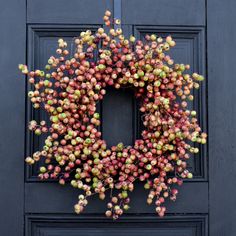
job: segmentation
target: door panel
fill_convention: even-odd
[[[145,25],[158,25],[171,26],[175,25],[184,26],[204,26],[205,24],[206,3],[205,0],[191,0],[191,2],[188,0],[177,0],[173,1],[157,0],[121,0],[122,12],[122,21],[124,24]]]
[[[176,46],[169,51],[169,55],[174,59],[175,63],[180,63],[191,64],[190,73],[197,71],[201,74],[205,74],[205,68],[206,64],[205,57],[206,52],[205,47],[205,27],[193,26],[189,27],[183,26],[161,26],[139,25],[133,24],[133,31],[136,38],[144,40],[146,34],[155,34],[164,37],[171,35],[176,42]],[[194,179],[190,181],[207,181],[207,145],[196,145],[201,151],[188,161],[189,169],[194,173]],[[193,102],[189,102],[189,109],[197,110],[199,123],[203,130],[206,130],[206,121],[207,123],[206,114],[207,114],[206,107],[207,107],[206,100],[206,88],[205,83],[202,83],[200,89],[193,91],[194,98],[195,98]]]
[[[73,40],[80,35],[81,32],[88,29],[94,32],[102,24],[94,24],[88,25],[79,24],[77,25],[53,24],[48,24],[44,25],[40,24],[28,24],[27,45],[27,63],[31,69],[43,68],[47,64],[48,58],[52,55],[54,55],[57,48],[57,39],[63,37],[68,43],[68,48],[73,52],[74,48]],[[44,144],[45,136],[46,135],[38,136],[26,129],[26,153],[28,157],[37,150],[41,150]],[[33,119],[39,121],[43,119],[48,120],[48,114],[42,110],[37,110],[33,109],[31,102],[27,99],[27,112],[26,123]],[[33,181],[39,182],[38,175],[38,170],[39,162],[35,166],[26,166],[26,180],[30,182]],[[27,84],[28,91],[31,85]],[[55,181],[53,180],[47,180],[50,181]]]
[[[22,236],[24,231],[24,145],[25,103],[25,82],[20,75],[17,69],[19,63],[25,63],[26,26],[26,16],[25,1],[8,0],[10,1],[2,2],[0,10],[0,26],[1,30],[0,45],[1,50],[0,57],[0,69],[1,73],[0,80],[0,97],[1,101],[0,130],[0,158],[1,162],[0,169],[0,235],[11,235]]]
[[[101,128],[102,136],[107,142],[108,147],[116,145],[120,142],[127,146],[129,145],[133,145],[135,140],[137,137],[137,133],[140,133],[139,127],[137,127],[138,119],[139,119],[138,114],[138,106],[134,97],[134,93],[132,89],[122,89],[118,90],[114,88],[108,88],[105,96],[101,104],[100,112],[101,114]]]
[[[46,1],[34,0],[27,0],[27,23],[40,24],[40,23],[59,24],[57,23],[64,24],[103,24],[103,16],[106,9],[113,11],[113,0],[101,0],[97,1],[93,0],[72,0],[68,1],[64,0],[50,0]]]
[[[213,0],[208,2],[208,8],[207,12],[208,18],[207,32],[208,42],[208,79],[209,129],[209,209],[209,226],[210,235],[218,236],[225,235],[236,236],[236,227],[235,223],[236,215],[235,181],[236,177],[236,157],[235,159],[236,147],[235,143],[236,137],[236,116],[235,93],[236,81],[233,73],[236,63],[236,48],[230,43],[236,40],[236,33],[234,12],[236,8],[236,1],[227,1],[227,4],[222,4],[221,1],[217,2]]]
[[[156,217],[144,216],[128,217],[124,217],[117,222],[103,218],[103,216],[87,217],[70,217],[66,216],[62,217],[54,216],[49,217],[40,215],[41,216],[27,216],[26,220],[27,224],[27,235],[39,236],[43,235],[44,236],[93,236],[95,235],[100,236],[108,236],[112,235],[116,236],[120,235],[135,236],[140,236],[147,235],[154,236],[158,235],[165,236],[197,236],[206,235],[207,229],[206,221],[204,216],[193,216],[188,218],[184,216],[175,216],[177,217],[168,216],[163,220]]]
[[[208,206],[208,186],[206,165],[207,161],[206,150],[202,148],[199,155],[195,155],[188,166],[194,173],[195,178],[191,181],[187,181],[181,189],[178,200],[174,203],[167,202],[168,215],[181,214],[177,217],[172,218],[173,226],[178,229],[159,229],[160,222],[166,222],[167,219],[160,220],[155,214],[154,206],[148,206],[146,202],[147,192],[144,191],[142,184],[139,184],[132,195],[130,214],[141,214],[132,220],[138,224],[144,214],[152,214],[156,229],[142,229],[138,231],[127,225],[124,230],[106,229],[106,225],[100,223],[101,231],[94,231],[89,224],[80,233],[90,235],[104,233],[120,233],[124,235],[132,234],[143,235],[147,233],[164,235],[205,235]],[[192,64],[192,71],[198,71],[204,74],[205,70],[205,37],[204,14],[200,14],[189,21],[190,16],[180,17],[181,22],[175,22],[176,26],[173,26],[173,20],[170,22],[162,20],[162,27],[154,18],[166,10],[154,1],[150,1],[148,5],[143,1],[138,1],[138,9],[133,9],[134,3],[130,1],[122,1],[121,12],[114,12],[117,16],[122,15],[122,21],[125,25],[123,29],[126,35],[134,34],[139,39],[143,39],[146,33],[155,33],[161,36],[172,34],[178,45],[172,50],[171,54],[177,62]],[[60,36],[69,41],[69,48],[73,49],[72,40],[83,30],[87,28],[93,31],[101,25],[101,19],[97,20],[99,15],[102,19],[103,11],[94,11],[88,2],[81,2],[81,6],[84,10],[81,16],[73,16],[75,7],[72,9],[70,3],[66,10],[67,16],[63,13],[61,18],[60,13],[62,9],[61,2],[54,5],[54,9],[50,12],[36,1],[30,1],[28,8],[28,63],[34,68],[43,67],[49,56],[53,54],[56,48],[55,44]],[[98,107],[101,113],[102,120],[101,131],[109,146],[114,145],[121,141],[127,144],[133,144],[135,139],[141,134],[141,123],[138,110],[138,101],[135,101],[132,91],[108,89],[107,95]],[[25,187],[25,210],[28,214],[39,213],[51,220],[46,214],[57,214],[59,221],[65,218],[67,214],[73,214],[73,206],[76,200],[78,192],[69,186],[65,187],[58,186],[54,181],[42,182],[37,179],[37,167],[32,168],[27,166],[27,175]],[[203,118],[206,112],[206,90],[204,86],[201,91],[195,94],[196,100],[192,105],[199,113],[199,117],[204,131],[206,127]],[[95,214],[103,215],[106,206],[105,202],[101,202],[96,196],[90,199],[90,203],[86,208],[80,219],[87,214],[92,214],[91,220]],[[46,222],[46,229],[51,228],[41,233],[45,235],[54,235],[54,232],[72,235],[77,233],[78,229],[72,232],[66,224],[64,228],[56,227],[60,225]],[[27,142],[28,154],[38,149],[43,140],[33,137],[30,133]],[[184,219],[196,227],[192,214],[201,214],[204,222],[199,231],[187,227]],[[39,119],[44,116],[44,112],[32,113],[31,103],[28,107],[30,119]],[[169,5],[169,11],[177,18],[183,9],[177,9],[175,5]],[[203,7],[199,1],[193,3],[192,7]],[[188,21],[188,28],[181,25],[186,21]],[[119,1],[115,1],[114,9],[117,9]],[[38,229],[34,229],[31,234],[35,236]],[[39,13],[45,17],[39,18]],[[149,12],[147,16],[141,14]],[[153,9],[148,10],[152,4]],[[69,218],[68,225],[72,223]],[[103,2],[103,7],[108,5]],[[90,10],[94,13],[92,17]],[[180,225],[179,220],[183,221]]]
[[[235,83],[233,76],[236,49],[232,46],[236,38],[236,31],[233,18],[236,1],[230,0],[225,5],[222,1],[208,0],[177,0],[173,1],[157,0],[69,0],[50,0],[46,1],[34,0],[9,0],[4,2],[0,12],[0,25],[3,32],[0,38],[0,67],[2,71],[0,81],[0,95],[2,112],[0,118],[0,154],[2,162],[0,166],[0,236],[73,236],[77,235],[98,236],[102,235],[143,236],[147,234],[162,236],[236,236],[236,230],[233,221],[236,217],[234,183],[236,178],[235,145],[235,121],[236,117],[234,97]],[[26,98],[29,87],[17,70],[17,64],[26,62],[31,69],[43,67],[56,48],[55,42],[61,37],[70,42],[82,31],[88,29],[94,31],[103,24],[103,15],[106,9],[110,9],[115,17],[121,17],[123,30],[126,36],[133,34],[139,39],[143,39],[146,33],[153,33],[163,36],[171,34],[178,44],[169,53],[177,63],[189,63],[192,67],[191,72],[196,71],[206,76],[206,80],[201,84],[201,89],[195,93],[195,100],[191,106],[199,113],[198,118],[203,129],[209,133],[209,143],[200,149],[200,153],[189,160],[189,168],[194,174],[193,180],[186,180],[181,188],[176,202],[167,202],[167,215],[160,219],[155,213],[154,207],[146,204],[147,193],[139,183],[131,197],[131,210],[115,222],[104,217],[105,203],[92,196],[84,213],[78,216],[73,211],[73,206],[77,199],[78,191],[69,186],[63,187],[52,181],[43,182],[37,179],[38,168],[24,165],[24,157],[39,149],[44,139],[36,137],[26,129],[27,122],[32,119],[47,119],[46,114],[40,111],[35,112]],[[109,89],[104,99],[98,106],[102,119],[101,131],[109,146],[121,141],[127,144],[132,144],[136,138],[140,137],[142,126],[138,108],[138,102],[134,99],[132,91]],[[231,35],[226,37],[230,31]]]
[[[147,213],[152,215],[148,224],[154,219],[156,229],[144,228],[137,231],[128,225],[129,219],[126,220],[125,229],[114,230],[115,224],[108,230],[105,225],[100,225],[101,231],[92,228],[87,221],[84,229],[69,229],[69,225],[74,221],[78,224],[87,214],[103,214],[106,204],[95,197],[91,198],[90,203],[80,218],[74,217],[70,218],[64,228],[54,230],[54,224],[46,221],[41,223],[44,229],[40,229],[44,235],[53,235],[60,232],[64,235],[82,234],[95,235],[112,233],[116,234],[120,232],[124,235],[143,235],[147,233],[164,235],[184,235],[188,236],[197,235],[205,235],[208,210],[208,193],[206,149],[201,148],[200,154],[194,156],[189,164],[189,168],[193,171],[195,178],[191,181],[186,181],[180,192],[178,200],[174,203],[167,202],[168,213],[171,218],[171,225],[166,218],[160,219],[156,216],[154,206],[147,206],[146,201],[147,193],[143,188],[142,184],[138,184],[132,196],[130,214],[139,213],[141,217],[137,217],[137,223]],[[148,17],[144,17],[143,12],[136,12],[143,8],[147,12],[150,7],[146,2],[138,2],[138,9],[133,10],[134,2],[124,1],[122,5],[122,12],[116,10],[115,15],[122,15],[123,29],[126,35],[134,34],[139,39],[143,39],[146,34],[155,33],[163,37],[172,34],[178,45],[170,52],[177,63],[188,63],[192,65],[192,70],[205,74],[205,38],[204,13],[189,21],[189,15],[184,19],[180,18],[184,22],[175,22],[176,26],[173,26],[174,21],[163,20],[161,27],[154,19],[156,15],[162,14],[165,9],[153,1],[152,4],[157,11],[149,11]],[[56,48],[55,44],[59,36],[69,41],[69,48],[73,49],[72,39],[78,35],[83,30],[87,28],[93,31],[101,25],[101,20],[96,19],[98,15],[104,12],[96,12],[92,18],[85,24],[87,19],[84,12],[79,20],[76,16],[73,20],[64,15],[59,19],[57,15],[61,8],[59,3],[49,17],[47,10],[41,9],[44,19],[39,19],[34,9],[43,7],[32,1],[28,8],[28,59],[28,63],[34,68],[43,67],[49,56],[53,54]],[[133,91],[108,89],[107,95],[98,107],[102,118],[101,130],[104,138],[110,146],[122,141],[126,144],[133,144],[135,139],[141,135],[141,123],[138,110],[138,101],[134,100]],[[62,187],[55,183],[43,182],[37,179],[38,170],[37,166],[32,168],[27,166],[27,175],[25,189],[25,210],[27,214],[40,213],[40,217],[46,217],[48,221],[52,220],[47,214],[56,214],[59,221],[64,222],[67,214],[73,214],[73,206],[77,198],[78,190],[73,189],[69,186]],[[202,127],[206,131],[206,90],[204,84],[201,89],[194,94],[196,99],[192,106],[199,113],[199,117]],[[27,148],[29,154],[38,149],[43,139],[35,138],[29,133]],[[44,116],[44,112],[33,113],[30,103],[28,109],[29,119],[38,119]],[[170,5],[169,9],[176,17],[181,13],[175,6]],[[200,213],[203,224],[196,226],[195,217]],[[38,229],[33,227],[31,235],[37,235]],[[67,11],[73,13],[74,9],[69,6]],[[188,20],[188,27],[180,25]],[[194,2],[192,7],[197,4],[202,7],[201,2]],[[180,224],[177,213],[182,215]],[[189,227],[180,228],[188,222]],[[85,12],[90,11],[85,3]],[[161,223],[168,225],[162,228]],[[121,9],[115,5],[113,9]],[[132,16],[126,15],[132,11]],[[121,2],[115,0],[116,4]],[[139,14],[138,18],[135,14]]]
[[[32,183],[27,183],[25,187],[25,211],[28,213],[60,213],[64,214],[73,213],[73,205],[74,205],[78,195],[78,190],[73,189],[71,186],[61,186],[56,183],[50,183],[34,182]],[[176,213],[181,214],[185,213],[208,214],[208,186],[203,182],[194,182],[194,185],[190,182],[186,182],[181,188],[179,195],[179,199],[175,202],[167,202],[168,214],[174,214]],[[136,186],[135,191],[130,196],[132,197],[131,206],[128,213],[143,214],[151,213],[156,216],[154,207],[146,204],[147,192],[143,188],[142,184]],[[98,213],[103,214],[106,207],[106,201],[101,201],[96,196],[92,196],[83,214]]]

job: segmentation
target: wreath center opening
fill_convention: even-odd
[[[121,142],[126,146],[130,146],[134,145],[135,140],[140,137],[141,134],[139,110],[138,101],[135,97],[134,89],[128,88],[124,88],[116,89],[112,87],[108,87],[106,94],[103,99],[103,100],[99,102],[97,106],[97,110],[101,116],[101,124],[100,128],[102,133],[102,137],[106,142],[108,147],[114,146]]]

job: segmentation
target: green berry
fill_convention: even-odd
[[[68,133],[69,136],[73,136],[74,132],[71,130],[69,130]]]
[[[158,37],[154,34],[153,33],[150,37],[152,41],[155,41],[157,38]]]
[[[45,68],[46,70],[50,70],[51,68],[51,66],[50,65],[46,65]]]
[[[41,173],[45,173],[47,171],[46,167],[42,167],[44,166],[40,167],[40,171]]]
[[[33,97],[34,96],[34,92],[33,91],[29,91],[28,93],[28,97]]]
[[[162,78],[166,78],[166,74],[163,70],[160,74],[161,79]]]
[[[98,67],[99,70],[103,70],[107,67],[103,64],[99,64]]]
[[[48,61],[48,63],[49,65],[53,64],[53,59],[50,58]]]
[[[203,81],[204,79],[205,78],[201,75],[200,74],[197,78],[198,81]]]
[[[94,113],[94,118],[99,119],[100,118],[100,114],[98,113]]]
[[[47,103],[48,105],[52,105],[53,103],[53,101],[52,100],[48,100]]]
[[[160,136],[160,132],[159,131],[155,131],[154,136],[155,134],[156,139],[157,138]]]
[[[40,76],[43,77],[44,77],[45,73],[44,71],[40,71]]]
[[[86,144],[90,144],[92,142],[90,138],[88,138],[85,140]]]
[[[150,189],[150,184],[148,183],[147,182],[144,186],[145,189]]]
[[[150,164],[146,165],[146,169],[149,170],[153,169],[152,168],[152,166],[153,165]]]
[[[79,97],[81,94],[80,90],[75,90],[75,94]]]
[[[127,198],[128,196],[128,195],[127,191],[122,191],[121,196],[122,194],[122,198]]]
[[[82,176],[78,173],[76,173],[75,176],[76,179],[80,179],[81,177]]]
[[[49,85],[50,81],[48,80],[44,80],[44,86],[47,87]]]
[[[77,188],[78,186],[77,182],[74,180],[73,181],[72,179],[71,184],[74,188]]]
[[[192,173],[188,173],[187,176],[187,178],[191,179],[192,177],[193,179],[193,174]]]
[[[71,142],[71,143],[74,147],[77,143],[75,139],[72,139]]]
[[[145,76],[144,75],[144,71],[140,70],[138,72],[138,76],[141,77]]]
[[[35,132],[36,135],[41,135],[41,130],[40,129],[36,129]]]
[[[117,146],[117,148],[120,152],[124,147],[123,143],[119,143]]]
[[[55,123],[57,123],[59,121],[58,116],[53,116],[52,118],[52,122]]]
[[[91,154],[91,150],[87,149],[89,148],[85,148],[84,147],[83,152],[85,155],[90,155]]]

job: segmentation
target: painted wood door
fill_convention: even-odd
[[[236,176],[235,147],[235,112],[233,67],[236,61],[235,56],[236,50],[233,46],[236,36],[234,13],[236,2],[231,0],[226,4],[222,1],[214,0],[113,0],[50,0],[46,1],[34,0],[10,0],[2,2],[0,12],[2,33],[0,39],[0,67],[1,71],[0,86],[1,111],[0,120],[0,155],[1,159],[0,172],[0,236],[7,236],[108,236],[112,235],[133,236],[142,236],[148,234],[152,236],[236,236],[236,228],[233,223],[236,218],[236,206],[234,185]],[[141,186],[137,187],[132,196],[131,210],[119,220],[115,222],[104,217],[105,204],[93,197],[85,212],[78,216],[73,213],[73,208],[78,192],[70,187],[62,187],[53,181],[42,182],[37,179],[37,167],[31,168],[24,165],[24,158],[42,145],[42,140],[35,137],[26,130],[26,123],[33,118],[37,119],[44,117],[44,113],[32,111],[32,107],[26,100],[28,86],[16,68],[19,63],[27,63],[32,68],[42,67],[46,62],[49,55],[53,54],[56,48],[55,43],[60,36],[70,41],[85,29],[95,30],[103,24],[102,17],[106,9],[110,9],[115,17],[121,18],[125,35],[133,34],[138,38],[143,38],[146,33],[155,33],[162,36],[172,34],[178,45],[170,52],[176,62],[183,62],[192,65],[192,70],[204,74],[207,78],[199,91],[195,94],[196,100],[192,105],[198,112],[201,125],[209,134],[209,142],[189,163],[189,168],[194,172],[194,179],[185,182],[175,203],[167,203],[168,212],[164,218],[157,217],[153,207],[147,206],[145,192]],[[135,100],[130,90],[118,91],[110,89],[101,106],[103,138],[111,145],[123,140],[124,144],[132,144],[140,134],[141,128]]]

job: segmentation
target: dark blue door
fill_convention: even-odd
[[[111,236],[142,236],[146,235],[157,236],[236,236],[236,228],[233,223],[236,218],[235,181],[236,177],[235,144],[236,137],[235,90],[234,66],[236,62],[234,43],[236,39],[235,14],[236,2],[232,0],[225,2],[217,0],[98,0],[46,0],[9,0],[2,1],[0,13],[1,34],[0,39],[0,67],[1,71],[0,88],[1,111],[0,120],[0,227],[0,236]],[[155,33],[161,36],[172,34],[178,45],[170,52],[177,62],[192,64],[192,70],[205,75],[207,79],[195,96],[196,100],[192,105],[198,112],[201,125],[209,134],[208,146],[201,148],[200,153],[189,162],[189,167],[194,174],[194,178],[185,182],[175,203],[168,203],[168,212],[164,218],[159,218],[154,212],[154,208],[145,204],[146,194],[141,185],[133,194],[130,212],[116,222],[106,219],[103,214],[105,207],[103,203],[95,198],[90,200],[90,204],[82,215],[74,215],[73,208],[78,193],[70,187],[62,187],[54,182],[42,182],[37,179],[37,167],[31,168],[24,165],[24,157],[40,147],[43,141],[31,135],[24,129],[29,119],[40,119],[46,114],[33,112],[31,105],[26,102],[27,86],[16,69],[19,63],[27,63],[32,69],[42,67],[50,55],[55,52],[57,38],[62,37],[70,41],[85,29],[95,30],[103,23],[102,18],[106,9],[112,10],[114,16],[120,18],[126,35],[133,34],[138,38],[143,38],[146,33]],[[118,92],[110,90],[101,105],[103,134],[109,145],[122,141],[126,144],[131,144],[140,134],[141,128],[135,100],[129,90]]]

